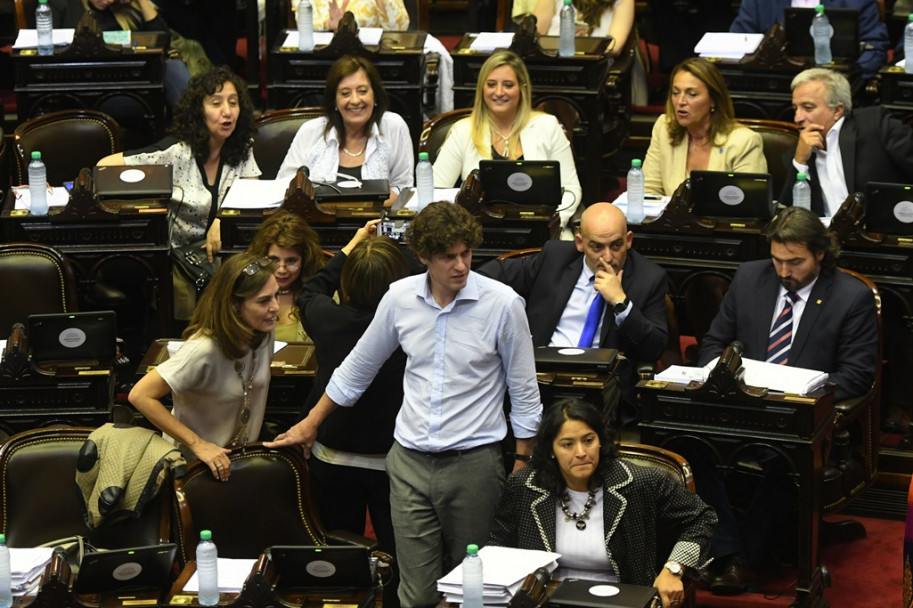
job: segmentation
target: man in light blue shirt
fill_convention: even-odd
[[[301,444],[308,455],[320,424],[336,407],[354,404],[391,353],[400,346],[408,356],[404,379],[404,399],[394,430],[395,441],[385,461],[391,484],[391,507],[401,580],[399,595],[403,608],[434,606],[440,601],[435,581],[461,561],[468,543],[482,544],[486,541],[505,479],[500,442],[508,431],[503,408],[505,391],[509,391],[511,405],[510,418],[518,456],[514,469],[522,467],[541,417],[542,407],[536,379],[533,347],[523,301],[510,287],[470,271],[472,248],[481,244],[481,228],[476,220],[461,206],[443,202],[430,205],[417,216],[407,234],[410,246],[428,271],[393,283],[359,343],[333,375],[324,394],[305,419],[281,435],[268,447]]]

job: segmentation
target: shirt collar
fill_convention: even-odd
[[[844,123],[845,116],[843,116],[837,120],[825,137],[826,149],[825,154],[827,150],[834,150],[838,149],[840,132]]]
[[[330,129],[330,132],[327,134],[326,139],[329,142],[335,142],[339,143],[339,135],[335,127]],[[369,137],[369,142],[372,138],[376,138],[380,136],[379,128],[378,127],[378,123],[373,123],[371,129],[371,133]]]
[[[467,277],[467,283],[456,295],[452,304],[458,301],[464,300],[477,301],[479,298],[479,284],[478,277],[474,271],[470,271]],[[422,299],[429,305],[440,308],[435,300],[431,291],[430,278],[428,271],[421,275],[421,279],[416,286],[416,296]]]
[[[803,302],[807,302],[809,299],[812,291],[820,275],[820,274],[807,285],[795,292]],[[781,283],[778,297],[782,299],[786,296],[787,290]]]

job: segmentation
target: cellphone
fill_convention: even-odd
[[[383,218],[379,225],[379,234],[390,238],[401,243],[406,243],[405,233],[411,223],[411,220],[403,219],[399,219]]]

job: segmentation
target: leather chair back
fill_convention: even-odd
[[[178,530],[177,540],[183,561],[194,559],[200,530],[211,530],[221,558],[255,558],[271,545],[326,545],[326,536],[312,503],[307,466],[300,449],[270,450],[257,443],[232,450],[230,480],[226,483],[216,480],[208,467],[199,461],[191,463],[182,477],[175,479],[175,489]]]
[[[262,173],[260,179],[275,179],[281,165],[299,128],[304,122],[323,115],[323,109],[319,107],[301,107],[268,111],[263,113],[255,119],[257,131],[254,137],[253,148],[254,157]]]
[[[782,121],[759,119],[738,119],[738,121],[761,135],[763,143],[763,149],[769,172],[772,177],[774,199],[778,199],[785,183],[787,172],[793,170],[784,165],[783,156],[797,145],[799,137],[799,131],[795,124]]]
[[[450,129],[455,123],[463,118],[468,117],[471,113],[471,108],[460,108],[434,117],[424,123],[422,132],[420,135],[418,147],[418,153],[425,152],[429,153],[429,161],[434,163],[437,157],[439,151],[445,140]]]
[[[167,482],[159,494],[146,508],[140,518],[102,526],[94,530],[88,528],[83,517],[83,506],[75,485],[76,464],[79,450],[93,429],[80,427],[34,429],[10,437],[0,448],[0,525],[9,545],[13,547],[32,547],[74,535],[84,535],[95,548],[115,549],[169,542],[171,487]]]
[[[30,314],[73,312],[78,310],[75,278],[69,262],[60,252],[46,245],[26,243],[0,244],[0,293],[6,294],[0,306],[0,337],[7,338],[14,323],[24,323]]]
[[[38,0],[14,0],[17,29],[33,29],[36,27],[35,12],[38,4]]]
[[[103,157],[122,151],[120,126],[114,119],[105,113],[93,110],[76,109],[51,112],[28,120],[20,124],[14,131],[18,184],[26,184],[28,180],[27,166],[31,159],[31,152],[37,150],[42,153],[42,159],[46,165],[48,182],[53,186],[61,186],[64,182],[75,180],[82,168],[92,167]]]

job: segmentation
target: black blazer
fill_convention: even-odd
[[[549,240],[538,254],[521,258],[490,261],[481,267],[479,273],[506,283],[525,299],[527,315],[535,346],[547,346],[556,328],[583,268],[583,254],[579,252],[573,242]],[[654,362],[661,356],[669,341],[669,333],[666,321],[665,298],[668,287],[667,272],[650,260],[631,249],[628,253],[623,269],[622,286],[633,305],[631,310],[620,327],[616,327],[614,314],[608,305],[604,314],[600,343],[602,347],[619,349],[629,360]],[[627,382],[621,387],[626,400],[631,401],[633,397],[632,370],[623,374]]]
[[[853,110],[845,119],[838,138],[848,193],[864,192],[868,182],[913,183],[913,128],[895,118],[882,106],[873,106]],[[792,190],[797,173],[792,163],[797,148],[793,147],[782,159],[787,169],[786,178],[779,202],[787,206],[792,206]],[[809,160],[809,180],[812,190],[812,210],[821,217],[826,213],[813,153]]]
[[[862,395],[871,387],[878,363],[878,339],[873,294],[858,280],[838,270],[829,275],[821,274],[815,284],[792,340],[788,365],[829,372],[829,380],[837,385],[836,398],[843,399]],[[743,263],[736,273],[719,311],[701,342],[700,363],[705,364],[720,354],[726,346],[736,339],[744,343],[744,357],[764,361],[780,283],[770,259]]]
[[[305,403],[303,415],[307,414],[323,394],[332,374],[354,347],[374,317],[375,310],[361,309],[349,304],[336,304],[332,295],[337,291],[343,267],[347,256],[340,252],[304,284],[297,300],[302,325],[315,344],[318,369],[313,388]],[[366,454],[384,454],[392,446],[395,420],[403,401],[403,380],[406,358],[402,350],[398,348],[389,358],[360,399],[352,407],[339,407],[321,424],[317,438],[322,444],[334,449]]]
[[[707,562],[712,534],[717,520],[715,512],[696,495],[658,469],[643,467],[616,459],[609,464],[602,479],[603,499],[603,519],[607,553],[620,583],[651,585],[665,561],[672,560],[692,569],[699,569]],[[537,484],[534,469],[527,467],[510,475],[497,511],[488,544],[549,551],[555,551],[557,499]],[[659,542],[662,535],[673,538],[674,545],[668,555],[659,554]]]

